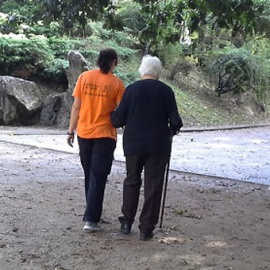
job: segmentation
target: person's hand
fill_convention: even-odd
[[[67,140],[67,144],[72,147],[73,147],[74,139],[74,133],[70,133],[68,132]]]

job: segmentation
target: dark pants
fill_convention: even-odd
[[[124,216],[119,218],[121,223],[125,223],[132,225],[137,211],[141,186],[142,182],[141,177],[142,170],[144,169],[144,201],[142,210],[139,219],[139,228],[142,233],[147,234],[151,232],[155,229],[155,225],[158,223],[161,201],[164,178],[165,170],[169,158],[169,154],[146,154],[138,153],[130,156],[126,156],[127,176],[124,182],[123,199],[122,212]]]
[[[86,206],[85,213],[83,219],[85,221],[99,222],[101,217],[102,212],[104,195],[105,187],[108,175],[110,173],[113,159],[113,155],[116,145],[116,140],[109,138],[85,139],[78,137],[78,140],[80,152],[80,158],[82,166],[84,171],[85,181],[85,188]]]

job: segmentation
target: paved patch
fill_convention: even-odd
[[[263,127],[229,130],[190,132],[182,132],[178,135],[174,137],[171,158],[171,164],[170,168],[176,170],[227,178],[244,181],[270,185],[270,126]],[[1,127],[0,134],[0,141],[4,141],[21,144],[29,145],[77,154],[79,152],[77,143],[76,141],[73,149],[66,144],[66,136],[64,131],[48,129],[26,128],[9,128]],[[115,152],[115,159],[121,161],[125,161],[122,148],[122,135],[118,134],[117,148]]]

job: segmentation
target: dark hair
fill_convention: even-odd
[[[105,49],[101,51],[100,52],[97,60],[97,64],[102,72],[106,74],[109,73],[112,64],[115,59],[115,65],[117,65],[117,53],[112,49]]]

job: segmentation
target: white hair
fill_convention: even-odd
[[[158,57],[149,55],[145,55],[142,59],[141,64],[138,70],[140,74],[141,78],[142,77],[145,75],[151,75],[157,78],[158,79],[161,73],[162,67],[161,62]]]

